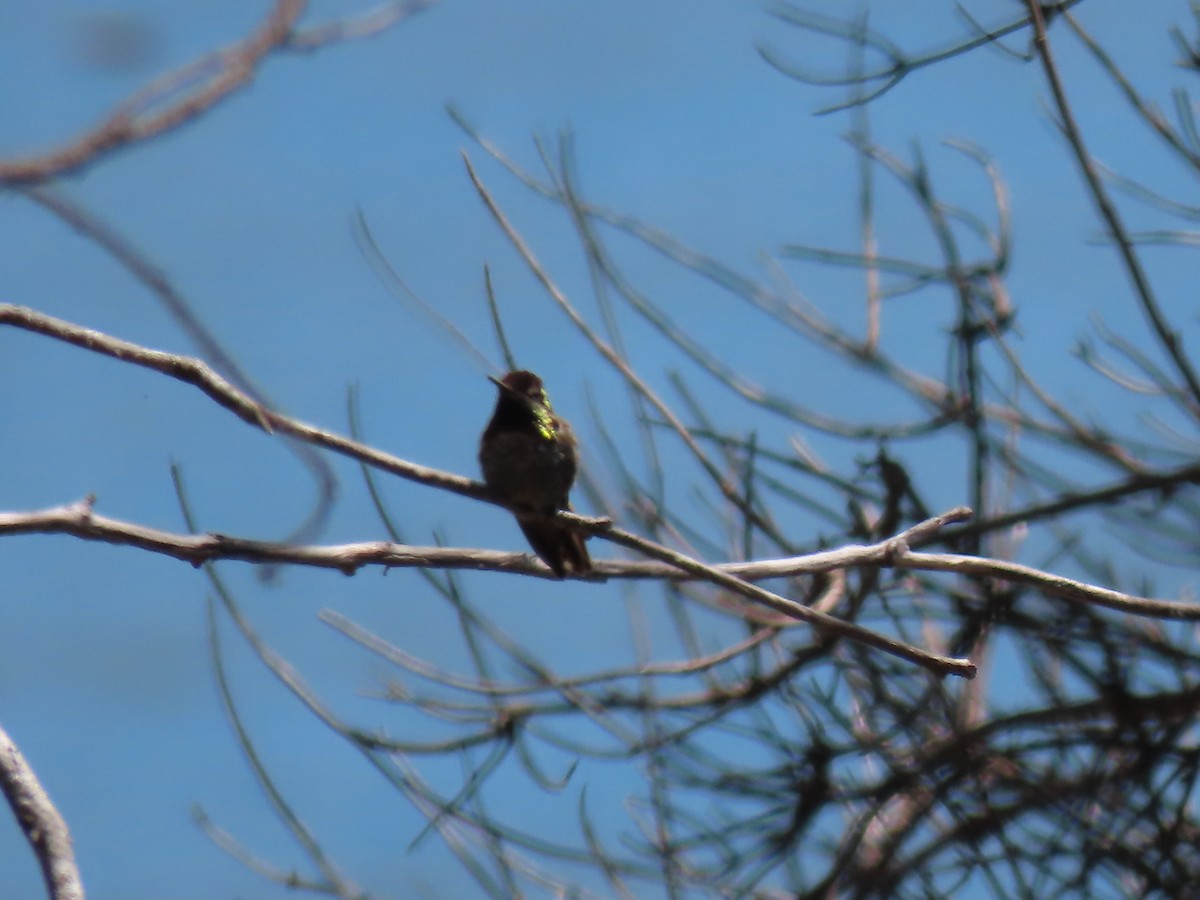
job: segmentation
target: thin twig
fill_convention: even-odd
[[[1138,256],[1135,252],[1120,215],[1110,198],[1077,124],[1049,44],[1041,6],[1037,0],[1026,0],[1034,30],[1034,45],[1052,93],[1063,130],[1098,211],[1118,249],[1124,267],[1133,284],[1136,297],[1160,344],[1172,360],[1177,371],[1187,384],[1191,397],[1192,416],[1200,416],[1200,380],[1182,344],[1179,333],[1173,329],[1163,313]]]

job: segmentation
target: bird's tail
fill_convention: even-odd
[[[540,558],[548,565],[558,578],[563,578],[568,572],[578,577],[591,573],[592,566],[582,533],[543,522],[519,521],[520,526],[531,546]]]

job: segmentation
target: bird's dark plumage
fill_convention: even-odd
[[[568,423],[554,414],[540,378],[531,372],[519,370],[507,373],[502,379],[492,379],[499,389],[495,410],[481,438],[479,458],[485,482],[507,502],[516,507],[543,514],[570,509],[569,492],[577,472],[577,451],[575,439]],[[524,518],[517,512],[518,523],[533,549],[560,579],[567,574],[584,575],[592,569],[582,534],[553,524]]]

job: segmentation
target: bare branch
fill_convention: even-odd
[[[1123,222],[1105,187],[1073,114],[1048,41],[1042,7],[1036,0],[1026,0],[1034,30],[1034,46],[1050,86],[1063,131],[1066,136],[1086,185],[1109,234],[1116,244],[1124,267],[1132,283],[1138,302],[1161,346],[1171,359],[1177,371],[1187,384],[1191,399],[1190,410],[1193,417],[1200,417],[1200,380],[1183,346],[1179,333],[1173,328],[1163,312],[1139,257],[1135,252]]]
[[[0,324],[20,327],[91,351],[153,370],[197,387],[221,406],[231,411],[244,421],[270,433],[280,431],[402,477],[470,497],[496,502],[483,485],[466,478],[409,462],[263,407],[250,396],[227,381],[200,359],[153,350],[19,306],[0,304]]]
[[[0,727],[0,787],[20,827],[30,842],[42,871],[51,900],[84,900],[84,890],[75,860],[72,842],[67,825],[18,747],[4,729]]]
[[[73,172],[129,144],[161,135],[181,126],[214,106],[226,97],[250,84],[258,66],[269,53],[283,45],[307,6],[306,0],[277,0],[258,30],[241,43],[214,53],[159,78],[130,97],[97,126],[60,149],[22,160],[0,162],[0,184],[26,184]],[[180,91],[185,91],[183,98],[156,112],[152,110]]]

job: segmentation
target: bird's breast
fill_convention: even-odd
[[[481,444],[479,457],[484,480],[494,490],[513,503],[531,508],[552,510],[566,507],[569,491],[575,476],[576,458],[574,442],[570,438],[548,439],[536,432],[501,432],[487,435]]]

